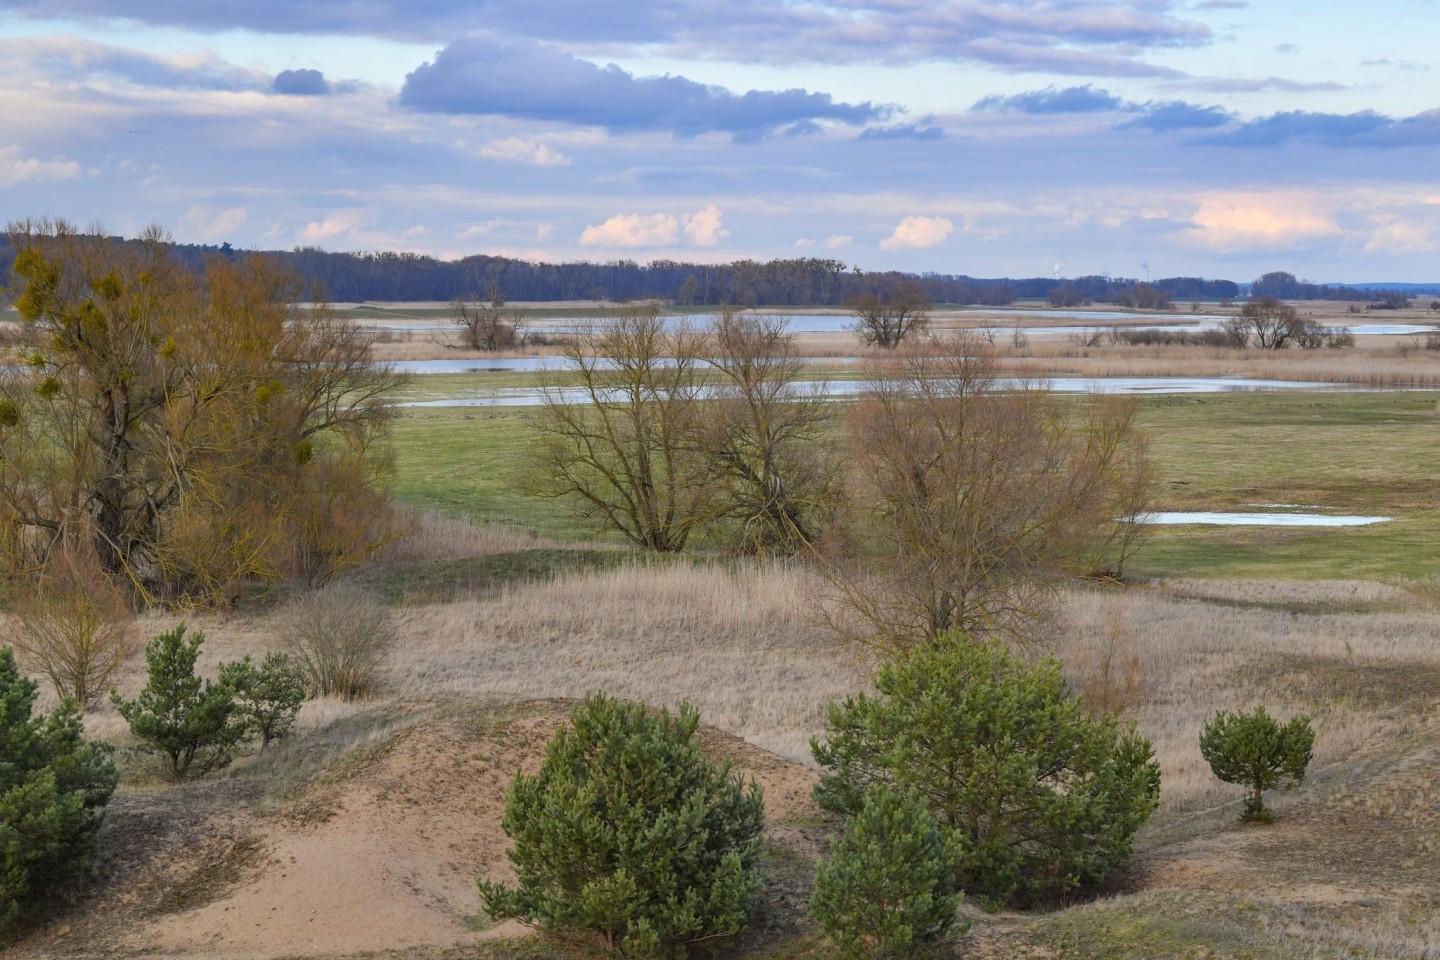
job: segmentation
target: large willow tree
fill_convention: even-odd
[[[24,326],[12,354],[22,362],[0,365],[0,556],[10,577],[37,577],[80,556],[98,565],[140,603],[185,599],[226,600],[246,582],[292,578],[316,584],[387,536],[390,506],[377,484],[387,466],[385,438],[393,410],[386,398],[401,378],[369,362],[369,339],[325,308],[302,306],[300,280],[262,258],[214,259],[198,274],[171,261],[165,236],[155,229],[130,242],[81,233],[62,221],[12,224],[9,235],[17,253],[10,293]]]

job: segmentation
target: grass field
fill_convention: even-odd
[[[1412,579],[1440,574],[1440,504],[1433,495],[1440,483],[1440,425],[1435,394],[1426,392],[1378,392],[1370,393],[1260,393],[1141,397],[1139,423],[1149,437],[1162,479],[1157,510],[1229,510],[1256,504],[1297,504],[1327,512],[1393,516],[1393,522],[1353,528],[1159,527],[1128,569],[1134,576],[1284,579]],[[401,501],[491,523],[511,524],[542,536],[574,538],[590,532],[576,529],[566,504],[526,495],[526,452],[537,439],[526,409],[462,408],[411,409],[397,422],[395,490]]]

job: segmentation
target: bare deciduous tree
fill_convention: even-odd
[[[653,308],[635,308],[574,338],[563,353],[578,386],[563,386],[554,380],[544,387],[542,410],[535,422],[544,436],[536,455],[535,492],[545,496],[570,498],[579,504],[582,515],[647,551],[679,552],[710,511],[711,476],[694,443],[700,411],[699,336],[682,324],[670,330]]]
[[[1295,308],[1273,297],[1262,296],[1253,298],[1244,305],[1238,315],[1226,321],[1226,332],[1237,345],[1244,348],[1253,340],[1260,349],[1284,349],[1295,336],[1304,330],[1305,325]]]
[[[903,648],[959,629],[973,636],[1001,634],[1024,641],[1046,613],[1055,577],[1110,551],[1132,552],[1138,531],[1117,535],[1116,526],[1136,526],[1125,513],[1147,487],[1148,462],[1134,435],[1131,407],[1119,401],[1088,402],[1077,420],[1071,407],[1036,383],[1001,380],[985,344],[964,333],[927,344],[911,345],[868,370],[869,384],[851,413],[850,456],[858,478],[858,497],[872,506],[871,555],[863,565],[832,575],[834,625],[847,635],[884,649]]]
[[[707,333],[705,362],[722,377],[697,421],[698,445],[721,486],[710,517],[736,524],[735,543],[740,552],[765,555],[789,555],[816,542],[840,492],[839,466],[828,437],[834,414],[822,384],[804,384],[802,363],[792,353],[783,318],[724,312]]]
[[[848,305],[856,317],[856,331],[864,343],[893,350],[912,333],[926,325],[932,305],[923,288],[913,281],[902,281],[884,294],[866,293],[852,300]]]

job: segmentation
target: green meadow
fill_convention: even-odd
[[[1135,576],[1297,579],[1412,579],[1440,573],[1440,506],[1433,495],[1440,482],[1440,459],[1434,453],[1440,433],[1433,392],[1294,393],[1285,392],[1150,396],[1139,399],[1139,418],[1160,473],[1156,510],[1256,510],[1258,505],[1292,504],[1319,512],[1392,516],[1392,522],[1363,527],[1313,528],[1158,526],[1126,572]],[[487,522],[512,524],[544,536],[583,537],[565,504],[527,494],[528,453],[538,436],[530,422],[534,408],[408,408],[395,425],[395,491],[403,502]],[[455,396],[464,377],[421,377],[413,389],[427,396]],[[532,374],[496,374],[486,385],[519,386],[534,382]]]

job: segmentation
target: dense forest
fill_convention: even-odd
[[[900,284],[918,283],[932,302],[965,305],[1004,305],[1018,299],[1047,300],[1054,306],[1106,304],[1162,309],[1188,301],[1232,299],[1250,293],[1288,299],[1356,300],[1396,305],[1406,294],[1378,289],[1309,283],[1284,272],[1271,272],[1246,285],[1227,280],[1177,277],[1145,281],[1091,275],[1077,278],[974,278],[962,274],[866,272],[833,259],[804,258],[701,264],[670,260],[542,263],[483,254],[447,262],[420,254],[395,252],[352,253],[298,247],[289,251],[260,251],[297,271],[310,284],[314,296],[337,301],[441,301],[496,292],[510,301],[606,300],[623,301],[652,298],[679,304],[734,304],[746,306],[841,305],[866,294],[885,296]],[[227,245],[175,244],[171,256],[180,263],[197,269],[209,257],[235,257],[247,253]],[[14,253],[8,239],[0,238],[0,270],[7,276]]]

